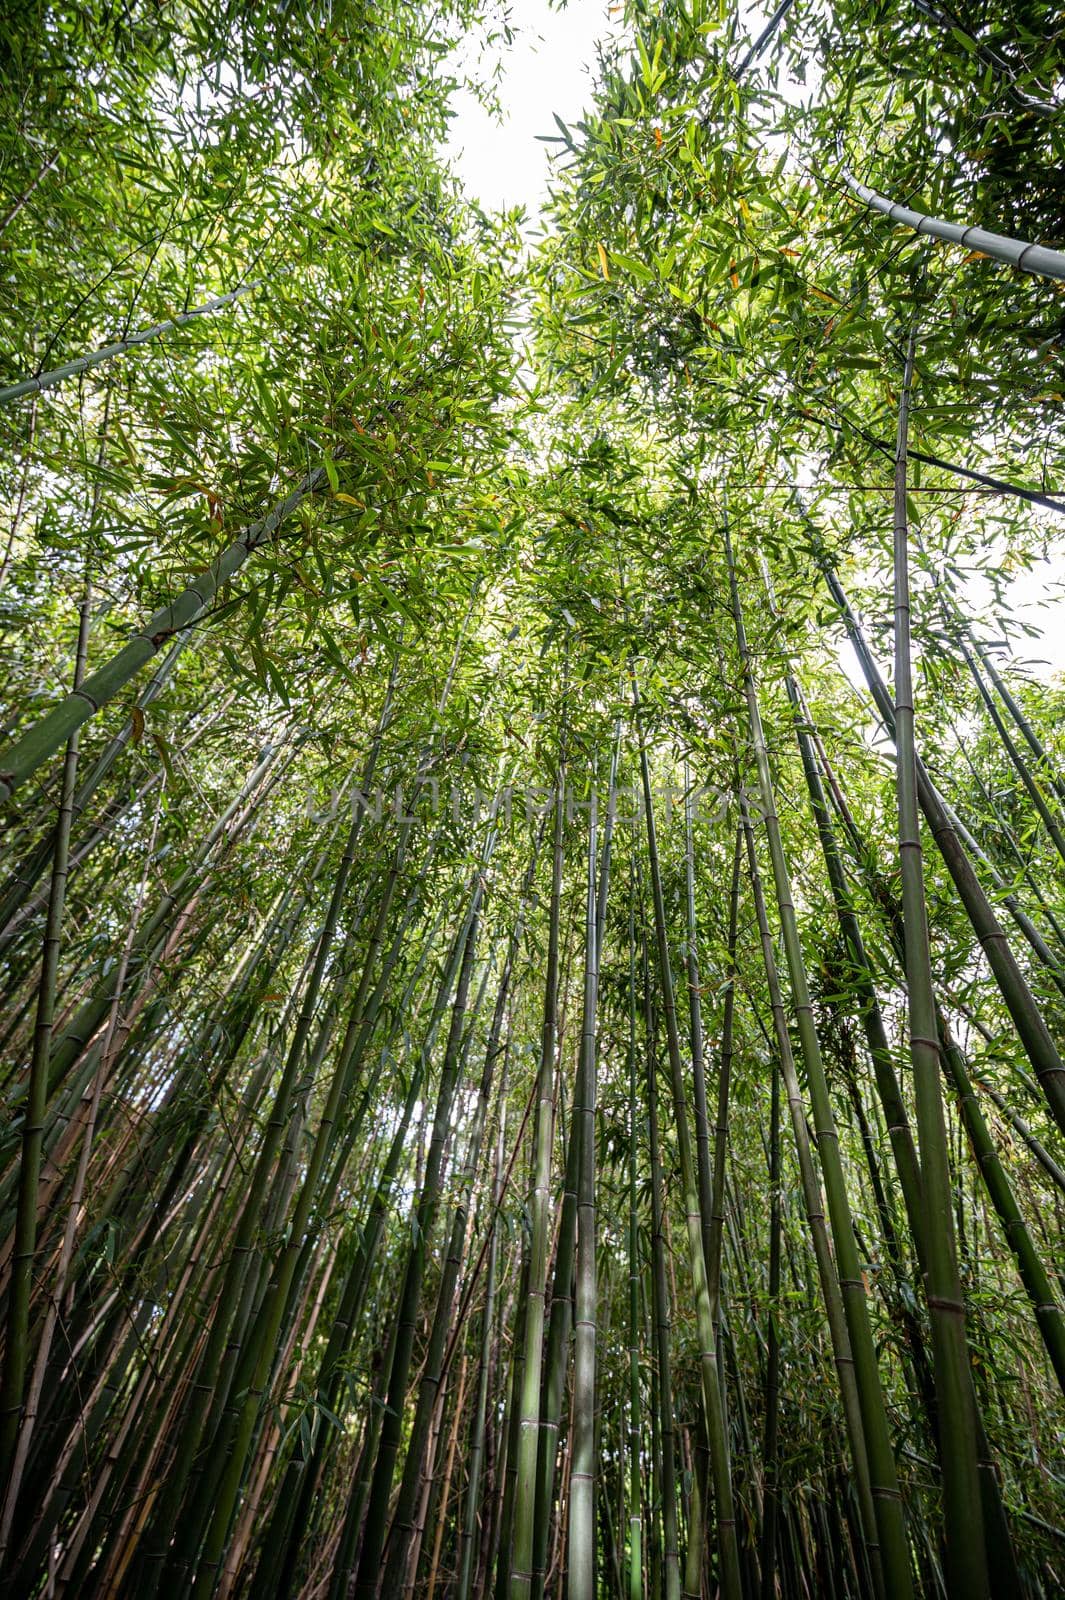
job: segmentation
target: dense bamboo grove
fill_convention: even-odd
[[[478,1600],[807,1600],[807,1596],[1048,1600],[1065,1589],[1065,692],[1022,605],[1064,555],[1065,32],[1058,7],[1000,0],[968,8],[794,0],[760,16],[715,0],[630,0],[611,11],[581,124],[543,120],[555,161],[543,226],[472,205],[441,156],[456,80],[524,20],[486,3],[23,0],[0,15],[2,821],[0,1080],[0,1582],[17,1596]]]

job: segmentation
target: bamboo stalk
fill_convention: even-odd
[[[9,405],[28,394],[36,395],[59,386],[68,380],[154,340],[164,334],[177,329],[227,306],[264,285],[269,280],[258,278],[227,292],[210,298],[201,304],[79,357],[48,371],[0,388],[0,407]]]
[[[647,749],[641,730],[640,755],[649,864],[663,1014],[669,1056],[674,1113],[699,1337],[701,1389],[714,1488],[716,1530],[722,1591],[727,1600],[740,1600],[740,1575],[727,1436],[725,1432],[721,1390],[717,1370],[715,1334],[707,1280],[702,1225],[687,1116],[669,947]],[[632,680],[634,707],[639,712],[639,696],[635,677]]]
[[[906,492],[906,447],[916,342],[912,328],[908,337],[899,412],[894,513],[895,701],[896,774],[909,1027],[923,1193],[926,1212],[926,1285],[931,1324],[943,1472],[945,1533],[949,1579],[956,1591],[976,1599],[989,1593],[977,1459],[976,1429],[966,1336],[965,1307],[957,1265],[951,1206],[951,1190],[925,901],[923,862],[919,825],[911,659]]]
[[[597,914],[598,815],[593,763],[589,803],[584,988],[580,1052],[571,1137],[580,1139],[581,1159],[578,1196],[573,1415],[571,1450],[567,1578],[567,1600],[595,1600],[597,1589],[596,1532],[596,1469],[595,1446],[597,1301],[596,1248],[596,1015],[599,968],[599,944],[602,919]]]
[[[21,1155],[3,1363],[0,1375],[0,1486],[11,1515],[18,1490],[16,1456],[25,1400],[24,1385],[29,1356],[29,1323],[32,1280],[38,1228],[38,1194],[53,1040],[59,955],[62,933],[73,808],[79,753],[79,740],[76,728],[68,736],[57,820],[46,924],[21,1140]],[[86,578],[79,616],[73,689],[77,693],[85,672],[92,601],[91,582]],[[103,452],[103,432],[98,450]]]
[[[558,1032],[558,986],[565,774],[564,763],[558,773],[554,807],[552,873],[544,1004],[533,1149],[532,1185],[529,1203],[531,1238],[523,1333],[521,1383],[510,1400],[517,1420],[513,1443],[515,1451],[514,1517],[511,1547],[506,1553],[509,1600],[529,1600],[534,1582],[534,1542],[537,1508],[537,1465],[540,1440],[540,1401],[548,1256],[548,1232],[554,1104],[555,1056]]]
[[[1043,277],[1065,280],[1065,252],[1015,239],[974,226],[962,226],[930,216],[895,203],[858,181],[845,166],[841,167],[841,175],[849,190],[867,206],[897,223],[910,228],[917,234],[960,246],[972,252]],[[837,152],[843,161],[841,138],[837,135]]]
[[[643,943],[644,1005],[648,1145],[651,1180],[652,1235],[652,1294],[657,1362],[657,1404],[652,1408],[657,1421],[659,1473],[664,1539],[665,1600],[680,1600],[680,1570],[676,1466],[675,1461],[675,1410],[673,1397],[670,1304],[665,1265],[663,1188],[660,1140],[655,1036],[651,1001],[650,968],[645,935]]]
[[[774,789],[744,624],[730,536],[726,525],[725,545],[738,649],[742,661],[749,722],[754,750],[763,823],[768,844],[797,1028],[806,1072],[852,1359],[877,1527],[876,1549],[888,1595],[900,1596],[912,1593],[908,1546],[887,1417],[836,1127],[815,1024],[787,864],[780,833]]]

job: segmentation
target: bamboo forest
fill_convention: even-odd
[[[485,203],[452,151],[458,104],[505,117],[508,54],[559,0],[0,0],[0,1591],[23,1600],[396,1600],[1055,1600],[1065,1584],[1065,16],[1048,0],[569,1],[596,18],[582,106],[537,104],[542,205]]]

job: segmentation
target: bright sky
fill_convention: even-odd
[[[560,148],[539,141],[538,135],[558,135],[552,112],[568,123],[576,121],[591,98],[591,76],[596,60],[596,40],[605,36],[611,24],[605,0],[571,0],[565,11],[550,10],[546,0],[515,0],[509,11],[516,37],[509,49],[502,41],[499,48],[504,70],[499,96],[505,112],[502,127],[482,108],[471,94],[464,92],[455,101],[457,111],[447,149],[468,191],[491,211],[523,204],[534,224],[547,187],[549,153]]]

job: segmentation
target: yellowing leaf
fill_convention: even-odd
[[[609,281],[610,277],[608,255],[603,243],[599,242],[597,248],[600,268],[603,279]]]

